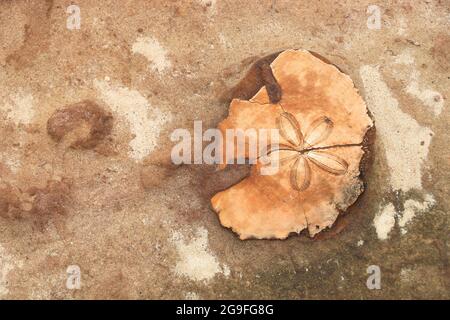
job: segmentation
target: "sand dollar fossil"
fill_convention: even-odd
[[[250,100],[234,99],[230,105],[228,117],[218,125],[224,137],[223,142],[224,151],[229,143],[237,143],[227,139],[227,129],[277,129],[280,136],[279,142],[275,144],[268,142],[267,151],[264,157],[275,157],[279,163],[277,172],[271,175],[261,174],[261,169],[267,162],[263,162],[260,153],[253,159],[247,148],[233,154],[234,159],[245,157],[256,162],[252,168],[250,176],[233,186],[215,195],[211,200],[213,208],[218,214],[222,225],[238,233],[241,239],[254,238],[262,239],[273,238],[284,239],[291,233],[299,233],[307,228],[310,237],[333,225],[339,215],[355,202],[364,189],[360,169],[360,164],[365,152],[366,143],[365,136],[373,124],[365,104],[350,78],[332,65],[303,50],[286,50],[278,55],[270,65],[274,77],[281,90],[281,96],[274,98],[264,85]]]

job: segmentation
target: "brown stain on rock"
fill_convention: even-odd
[[[34,225],[39,230],[43,232],[50,220],[54,222],[58,232],[67,234],[64,224],[63,225],[58,217],[67,215],[68,209],[72,202],[71,189],[71,183],[68,179],[64,179],[58,180],[48,180],[45,187],[31,187],[27,190],[23,190],[11,184],[3,183],[0,187],[0,217],[7,219],[20,220]]]
[[[31,213],[41,216],[50,215],[56,214],[63,215],[67,213],[67,205],[70,199],[70,183],[67,181],[61,180],[63,181],[49,180],[45,188],[31,188],[28,193],[34,198],[32,206]]]
[[[447,34],[440,33],[436,38],[434,42],[434,45],[431,50],[431,53],[436,62],[440,65],[439,66],[448,71],[450,68],[450,36]]]
[[[273,75],[270,65],[278,56],[283,51],[279,51],[262,57],[251,57],[243,60],[242,67],[246,65],[250,61],[255,60],[243,78],[239,82],[239,83],[223,93],[220,99],[223,102],[228,103],[233,99],[249,100],[265,85],[268,92],[271,103],[278,103],[281,99],[282,92],[280,87]],[[312,55],[328,64],[334,65],[339,71],[343,72],[340,67],[332,63],[329,59],[318,53],[313,51],[309,51]],[[226,70],[225,75],[231,72]]]
[[[140,180],[141,184],[144,189],[151,189],[157,187],[166,181],[166,179],[173,175],[179,166],[173,165],[170,155],[171,154],[169,146],[164,147],[160,147],[145,158],[139,170]]]
[[[8,183],[2,183],[0,186],[0,216],[6,218],[17,217],[21,214],[20,195],[20,190],[19,190]]]
[[[51,11],[53,7],[53,0],[47,0],[43,1],[34,2],[27,6],[32,6],[31,11],[29,7],[24,11],[28,18],[27,22],[24,26],[25,32],[25,37],[22,46],[6,57],[6,63],[13,66],[17,70],[32,66],[34,61],[41,52],[45,52],[49,45],[50,29],[51,24],[50,17]]]
[[[96,103],[90,100],[84,100],[84,101],[64,107],[56,111],[49,119],[47,123],[47,131],[54,141],[60,142],[70,134],[68,145],[72,148],[77,149],[94,149],[104,138],[110,134],[113,124],[113,118],[111,113],[107,112]]]
[[[233,99],[238,99],[247,100],[254,96],[261,88],[267,84],[268,89],[274,102],[278,102],[281,98],[281,89],[274,78],[269,64],[282,52],[278,52],[263,57],[254,62],[242,80],[235,86],[228,90],[221,96],[220,101],[229,103]]]
[[[141,183],[144,189],[150,189],[158,186],[166,180],[172,174],[172,170],[158,165],[149,164],[141,167],[140,172],[140,177]]]

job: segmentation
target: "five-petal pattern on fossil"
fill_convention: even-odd
[[[290,165],[290,183],[293,189],[300,191],[306,190],[310,185],[312,176],[310,162],[319,168],[331,174],[338,175],[346,174],[348,167],[348,163],[340,157],[327,152],[327,150],[335,146],[323,147],[314,147],[327,139],[332,132],[333,127],[333,123],[331,119],[325,116],[320,117],[311,124],[305,135],[303,135],[300,125],[295,116],[288,112],[284,111],[277,120],[277,123],[280,134],[288,143],[284,144],[275,144],[268,147],[267,155],[274,161],[279,165]]]

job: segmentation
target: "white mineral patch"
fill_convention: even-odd
[[[0,161],[4,163],[11,171],[13,173],[17,173],[21,167],[23,165],[22,164],[19,153],[2,153],[4,152],[0,153]]]
[[[407,93],[408,93],[421,101],[422,103],[433,111],[435,116],[438,116],[442,111],[444,107],[444,99],[442,95],[438,92],[434,90],[427,88],[421,88],[419,84],[420,78],[420,71],[414,70],[411,75],[410,81],[406,89]]]
[[[408,29],[406,21],[404,17],[400,17],[399,20],[399,24],[397,34],[398,35],[404,36],[407,32],[407,28]]]
[[[232,48],[232,45],[222,32],[218,34],[219,42],[223,48],[229,49]]]
[[[407,234],[407,227],[415,217],[418,214],[424,213],[430,210],[435,203],[435,199],[431,194],[427,194],[424,201],[420,201],[409,199],[404,202],[404,210],[397,213],[392,203],[388,204],[381,209],[374,219],[374,224],[379,240],[385,240],[389,238],[389,234],[394,226],[396,219],[402,235]]]
[[[32,93],[20,92],[14,94],[10,96],[10,101],[5,104],[0,105],[0,109],[7,114],[7,119],[13,122],[17,125],[22,124],[30,124],[34,118],[35,112],[34,107],[33,98]]]
[[[126,118],[130,124],[131,130],[135,137],[130,142],[131,150],[129,156],[138,161],[141,160],[156,148],[161,131],[164,125],[172,119],[171,113],[165,113],[156,107],[151,106],[147,99],[136,90],[121,86],[114,86],[103,80],[94,80],[94,85],[99,93],[102,100],[116,113],[121,117]]]
[[[185,295],[185,299],[188,300],[198,300],[200,299],[199,295],[195,292],[186,292]]]
[[[422,166],[427,157],[431,139],[432,132],[429,128],[419,125],[417,121],[408,114],[402,111],[397,100],[393,95],[383,79],[378,66],[366,65],[360,68],[360,74],[364,85],[368,106],[375,119],[377,134],[381,141],[385,149],[387,162],[390,170],[390,183],[393,190],[397,190],[408,191],[412,189],[422,189]]]
[[[429,109],[433,112],[435,116],[439,115],[442,111],[444,107],[444,100],[442,95],[438,92],[429,88],[423,88],[420,79],[421,75],[420,71],[415,68],[415,60],[413,56],[409,50],[405,50],[394,58],[394,64],[405,65],[413,69],[408,72],[410,75],[409,79],[404,79],[409,82],[406,88],[406,92],[412,96],[418,99]]]
[[[375,217],[373,223],[376,230],[377,235],[380,240],[385,240],[389,238],[389,235],[395,225],[395,218],[397,214],[395,208],[392,203],[388,203],[386,206],[382,207]]]
[[[435,200],[433,196],[428,194],[422,202],[410,199],[406,200],[404,204],[404,209],[403,213],[399,216],[398,223],[400,230],[402,234],[407,234],[407,226],[414,218],[417,214],[426,212],[435,204]]]
[[[410,52],[405,50],[405,51],[395,57],[394,63],[399,64],[407,65],[411,65],[415,62],[414,58]]]
[[[402,268],[400,272],[400,280],[403,282],[409,282],[411,279],[412,274],[413,276],[413,271],[409,268]]]
[[[188,277],[190,280],[199,281],[207,281],[212,279],[218,274],[223,274],[227,277],[230,272],[228,266],[225,265],[221,266],[216,256],[212,253],[208,247],[208,232],[205,228],[201,227],[196,230],[196,235],[191,241],[185,241],[184,237],[178,232],[174,232],[172,239],[178,253],[180,259],[177,263],[174,270],[177,275]]]
[[[170,61],[167,56],[167,50],[155,39],[151,37],[139,37],[132,46],[132,52],[135,54],[140,54],[144,56],[150,63],[150,67],[153,71],[157,71],[158,73],[162,73],[168,69],[170,69],[172,65]]]

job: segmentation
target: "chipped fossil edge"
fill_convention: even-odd
[[[360,89],[355,84],[352,78],[339,67],[323,56],[313,51],[302,49],[291,49],[310,53],[314,57],[335,68],[352,82],[353,87],[362,98],[368,117],[372,120],[372,125],[368,127],[361,143],[355,144],[362,147],[363,154],[359,164],[359,173],[358,178],[361,190],[359,194],[354,200],[349,202],[346,208],[339,208],[337,203],[335,208],[338,213],[337,218],[331,226],[322,230],[322,231],[310,236],[315,240],[319,240],[326,239],[341,232],[343,228],[340,227],[340,223],[349,211],[358,204],[367,187],[365,179],[373,162],[373,150],[376,134],[376,129],[375,120],[369,109]],[[239,83],[231,88],[221,97],[221,101],[229,106],[233,99],[248,101],[260,105],[260,103],[251,100],[256,95],[264,88],[264,84],[255,92],[253,83],[248,84],[248,78],[254,77],[261,65],[261,62],[265,62],[269,61],[271,68],[273,63],[281,53],[290,49],[286,49],[278,52],[263,56],[254,62],[247,71]],[[284,240],[295,234],[300,234],[308,230],[309,224],[307,220],[307,227],[299,232],[292,232],[283,239],[279,239],[273,238],[264,240]],[[221,191],[229,189],[244,179],[249,178],[247,176]],[[213,212],[214,210],[219,218],[219,211],[216,211],[210,203]],[[225,227],[231,229],[234,233],[239,234],[231,227]],[[261,79],[255,79],[258,83],[262,83]],[[252,237],[243,240],[257,239]],[[227,112],[225,119],[230,115]],[[245,92],[246,88],[249,92]],[[241,86],[245,87],[242,90]]]

